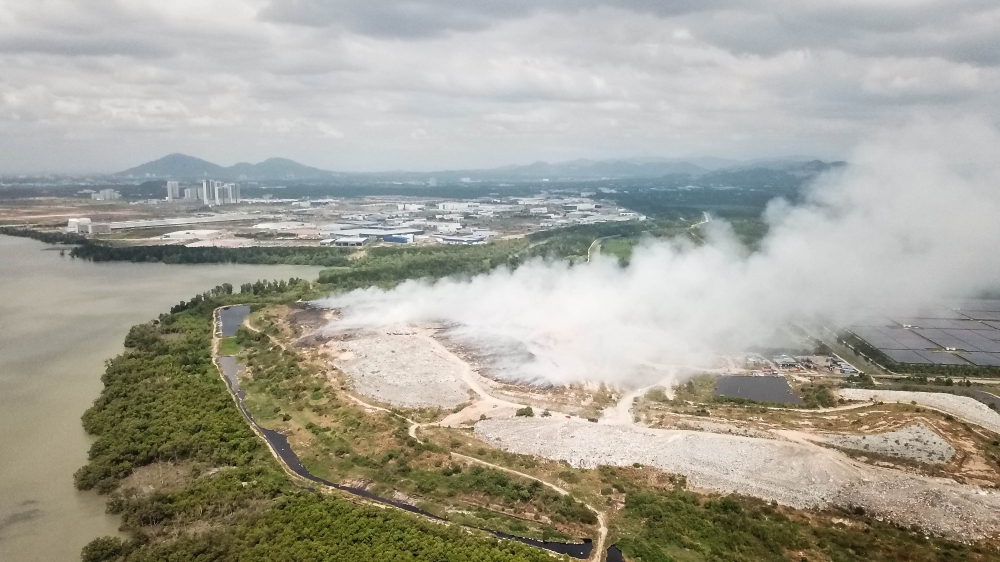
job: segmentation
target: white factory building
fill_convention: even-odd
[[[107,233],[111,231],[110,225],[105,223],[93,223],[90,218],[74,218],[67,221],[66,233],[87,234]]]
[[[372,238],[360,236],[346,236],[334,239],[326,239],[321,241],[321,245],[332,245],[338,247],[351,247],[362,246],[371,241]]]

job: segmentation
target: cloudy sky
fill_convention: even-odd
[[[876,130],[923,117],[941,120],[971,116],[1000,124],[1000,4],[994,0],[757,0],[554,0],[549,2],[460,0],[0,0],[0,172],[115,171],[177,151],[225,164],[280,156],[335,170],[435,169],[606,157],[710,155],[743,158],[806,154],[835,159]]]

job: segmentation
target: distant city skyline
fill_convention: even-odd
[[[577,159],[722,157],[741,160],[809,154],[825,160],[845,159],[860,138],[918,119],[947,120],[968,116],[1000,123],[995,96],[1000,87],[1000,24],[995,3],[970,0],[943,2],[795,2],[775,0],[662,3],[639,0],[604,0],[488,3],[433,0],[370,3],[357,0],[226,0],[222,2],[105,2],[0,0],[0,173],[114,173],[177,151],[227,166],[279,156],[319,168],[347,172],[468,169]]]

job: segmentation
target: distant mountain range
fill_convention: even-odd
[[[193,179],[206,178],[224,180],[316,180],[342,178],[405,181],[425,181],[433,177],[442,182],[451,182],[463,180],[476,181],[587,179],[659,178],[669,176],[698,177],[761,169],[784,172],[793,175],[811,175],[839,165],[844,162],[826,162],[806,157],[742,162],[709,157],[686,159],[644,158],[600,160],[580,159],[557,163],[537,162],[526,165],[512,165],[489,169],[471,170],[449,170],[433,172],[390,172],[343,174],[311,167],[284,158],[271,158],[257,164],[241,163],[225,167],[197,158],[181,154],[172,154],[113,175],[117,177],[143,179]]]
[[[147,179],[196,179],[200,178],[224,180],[250,180],[317,179],[336,175],[332,172],[303,165],[289,159],[271,158],[257,164],[241,163],[225,167],[191,156],[175,153],[118,173],[113,175],[120,177],[129,177]]]

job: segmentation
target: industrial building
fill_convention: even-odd
[[[436,206],[438,210],[457,211],[465,211],[478,206],[478,203],[448,201],[446,202],[438,203]]]
[[[76,218],[68,220],[66,232],[80,234],[92,234],[107,233],[111,231],[110,225],[106,223],[93,223],[90,218]]]
[[[446,244],[457,244],[466,245],[485,244],[487,240],[487,237],[482,235],[469,235],[465,236],[443,236],[439,239]]]
[[[406,234],[404,235],[389,235],[382,238],[383,242],[393,243],[397,243],[406,244],[414,242],[414,234]]]
[[[117,191],[113,189],[102,189],[101,191],[95,192],[91,194],[91,200],[99,200],[103,201],[108,200],[114,200],[121,199],[121,194]]]
[[[91,223],[91,218],[74,218],[68,220],[66,232],[71,233],[78,233],[76,234],[86,233]]]
[[[321,245],[332,245],[338,247],[357,247],[362,246],[370,242],[370,238],[358,236],[351,236],[349,237],[343,237],[335,239],[326,239],[321,241]]]

